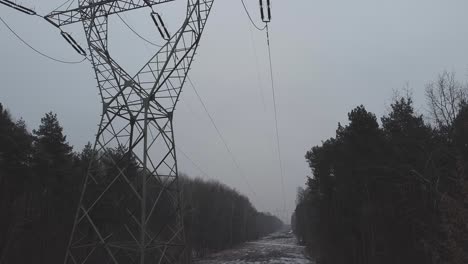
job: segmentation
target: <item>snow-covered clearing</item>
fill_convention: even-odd
[[[269,264],[314,264],[314,262],[305,257],[304,251],[304,247],[297,244],[297,240],[291,232],[288,230],[275,233],[256,241],[244,243],[244,244],[236,248],[220,252],[209,256],[201,260],[196,261],[195,264],[246,264],[253,263],[258,264],[262,263]]]

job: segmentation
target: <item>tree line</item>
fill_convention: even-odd
[[[80,196],[84,176],[88,169],[92,170],[94,176],[105,180],[109,175],[116,175],[115,169],[125,169],[130,181],[137,177],[139,172],[134,158],[123,159],[126,151],[122,148],[108,149],[109,162],[104,158],[98,163],[91,163],[93,168],[88,168],[92,157],[96,154],[89,143],[81,152],[75,152],[67,140],[56,114],[49,112],[43,117],[38,128],[30,132],[23,120],[14,120],[9,111],[0,104],[0,210],[2,214],[0,221],[0,263],[63,263],[64,257]],[[276,217],[266,213],[258,212],[244,195],[218,182],[193,179],[185,176],[179,180],[181,190],[187,248],[196,257],[224,249],[249,240],[255,239],[282,228],[282,222]],[[122,186],[113,189],[92,212],[97,225],[101,228],[113,228],[125,221],[125,217],[129,217],[113,207],[118,200],[122,202],[127,190]],[[153,219],[149,225],[158,225],[168,220],[171,216],[163,216],[167,208],[162,208],[158,219]],[[112,160],[121,160],[124,164],[110,164]],[[98,256],[92,261],[101,261]],[[98,185],[94,191],[100,192]]]
[[[292,217],[293,230],[301,242],[306,245],[308,252],[321,264],[394,264],[398,263],[419,264],[459,264],[468,263],[468,96],[466,87],[455,79],[454,74],[444,72],[438,79],[427,86],[426,93],[430,113],[427,118],[415,111],[413,101],[410,95],[396,97],[387,114],[380,119],[380,124],[374,114],[368,111],[361,105],[349,112],[347,125],[338,124],[335,136],[326,140],[306,153],[305,157],[312,171],[312,176],[307,179],[306,188],[298,190],[295,212]]]
[[[195,253],[196,257],[201,257],[209,253],[225,249],[246,241],[255,240],[270,233],[274,232],[282,228],[283,224],[277,217],[267,213],[258,212],[250,202],[248,198],[239,193],[235,190],[216,181],[199,179],[190,179],[184,176],[181,181],[185,215],[185,227],[188,232],[191,250]]]

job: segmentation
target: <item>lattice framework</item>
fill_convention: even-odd
[[[175,0],[106,0],[102,1],[80,0],[78,8],[61,11],[54,11],[45,17],[48,21],[59,27],[82,21],[90,53],[89,57],[94,69],[102,101],[102,115],[96,139],[92,160],[88,170],[64,263],[181,263],[185,261],[184,255],[185,237],[178,185],[178,174],[173,127],[173,113],[189,70],[214,0],[188,0],[186,17],[180,29],[170,37],[160,50],[147,62],[135,76],[131,76],[113,59],[108,49],[108,19],[110,15],[147,7],[152,7]]]

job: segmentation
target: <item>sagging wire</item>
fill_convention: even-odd
[[[53,12],[57,11],[59,9],[64,6],[68,3],[69,3],[68,7],[66,8],[69,9],[72,4],[74,1],[75,0],[68,0],[66,1],[59,6],[53,10]]]
[[[141,35],[128,24],[117,12],[117,15],[122,22],[137,36],[141,39],[150,44],[151,45],[158,47],[162,47],[162,45],[159,45],[147,39]]]
[[[248,188],[253,195],[258,198],[257,194],[250,184],[250,183],[244,173],[232,151],[220,130],[216,124],[213,117],[212,116],[208,110],[207,107],[199,93],[194,84],[189,76],[187,76],[187,79],[190,85],[194,91],[198,99],[202,106],[210,121],[217,133],[222,142],[234,165],[239,172]]]
[[[252,29],[249,27],[248,26],[250,33],[250,38],[254,56],[255,60],[255,64],[257,76],[258,87],[260,94],[264,111],[266,112],[266,107],[265,98],[263,90],[262,80],[260,72],[259,61],[257,53],[257,47],[256,49],[254,38]]]
[[[266,0],[266,4],[264,4],[264,0],[259,0],[260,8],[260,15],[262,20],[266,25],[263,27],[259,27],[253,20],[243,0],[240,0],[248,17],[253,26],[260,31],[266,30],[268,51],[269,59],[269,63],[271,83],[272,94],[274,107],[274,113],[276,136],[276,141],[278,152],[279,165],[281,181],[281,188],[283,204],[283,212],[287,211],[286,210],[285,194],[284,181],[284,175],[283,170],[281,150],[280,145],[280,141],[278,125],[278,115],[276,99],[274,83],[272,60],[270,42],[270,37],[268,25],[271,21],[272,16],[271,9],[271,0]],[[265,17],[265,10],[267,15]]]
[[[266,31],[267,43],[269,63],[270,75],[272,95],[274,110],[275,127],[276,135],[276,141],[278,153],[278,160],[279,164],[281,181],[283,201],[283,212],[286,212],[285,192],[284,181],[284,177],[281,148],[278,124],[278,115],[276,95],[275,91],[275,87],[272,58],[271,51],[270,34],[268,24],[271,20],[271,13],[269,10],[269,18],[268,22],[265,22],[266,26]],[[269,9],[269,0],[267,0],[268,4]]]
[[[271,84],[272,95],[274,110],[275,127],[276,135],[276,141],[278,153],[278,157],[280,173],[282,191],[283,205],[283,212],[287,211],[286,210],[285,193],[284,180],[284,176],[280,143],[278,123],[278,114],[274,82],[273,68],[272,61],[270,41],[270,35],[269,30],[268,23],[270,23],[272,18],[271,7],[271,0],[259,0],[261,20],[265,23],[265,27],[261,28],[256,25],[250,15],[243,0],[241,1],[248,16],[253,25],[259,30],[266,30],[267,45],[268,49],[269,64]],[[266,12],[267,16],[264,16]],[[266,1],[266,4],[263,2]]]
[[[201,173],[203,178],[208,179],[213,179],[202,169],[200,165],[199,165],[186,153],[183,150],[176,146],[176,150],[183,155],[186,159],[190,161],[194,167],[198,169]]]
[[[2,4],[6,6],[14,9],[28,15],[38,16],[44,19],[56,27],[60,29],[62,37],[71,45],[76,52],[85,57],[82,61],[76,62],[69,62],[54,58],[39,51],[33,47],[23,39],[2,19],[2,23],[21,41],[26,45],[32,49],[39,54],[55,61],[65,63],[78,63],[84,61],[86,58],[86,53],[84,49],[80,46],[70,34],[61,30],[60,26],[47,17],[39,15],[33,10],[8,0],[0,0],[0,4]],[[69,2],[69,0],[61,5],[62,6]]]
[[[62,30],[58,24],[57,24],[49,18],[47,17],[43,17],[46,21],[50,23],[54,26],[60,30],[60,33],[63,38],[67,41],[77,53],[81,55],[86,57],[87,55],[85,51],[70,34]]]
[[[11,33],[15,35],[21,42],[34,51],[40,55],[56,62],[67,64],[77,64],[82,63],[85,59],[86,61],[86,57],[79,61],[67,61],[59,59],[54,58],[38,50],[31,45],[22,38],[9,26],[7,22],[0,17],[0,21],[9,29]]]
[[[249,12],[246,5],[245,4],[244,0],[241,0],[241,2],[245,11],[245,12],[249,19],[252,24],[257,30],[262,31],[266,29],[266,25],[263,27],[258,26],[253,20],[252,17]],[[260,0],[261,3],[262,0]],[[262,9],[263,11],[263,8]]]

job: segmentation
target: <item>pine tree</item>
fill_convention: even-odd
[[[34,140],[34,149],[32,159],[32,165],[35,175],[35,186],[30,197],[36,201],[35,207],[39,207],[39,217],[35,223],[35,230],[40,238],[38,250],[38,263],[48,263],[57,261],[62,257],[54,253],[54,251],[64,251],[64,242],[68,234],[69,224],[73,209],[75,207],[72,194],[74,186],[73,187],[74,166],[73,162],[74,158],[72,148],[67,141],[56,114],[49,112],[41,120],[41,124],[37,130],[33,130]]]
[[[20,120],[15,123],[8,110],[4,109],[0,103],[0,210],[2,213],[0,220],[0,262],[6,260],[8,252],[14,242],[17,227],[22,223],[17,220],[22,219],[23,207],[20,201],[24,194],[24,190],[30,178],[30,174],[29,163],[32,150],[32,137],[27,131],[24,121]]]

